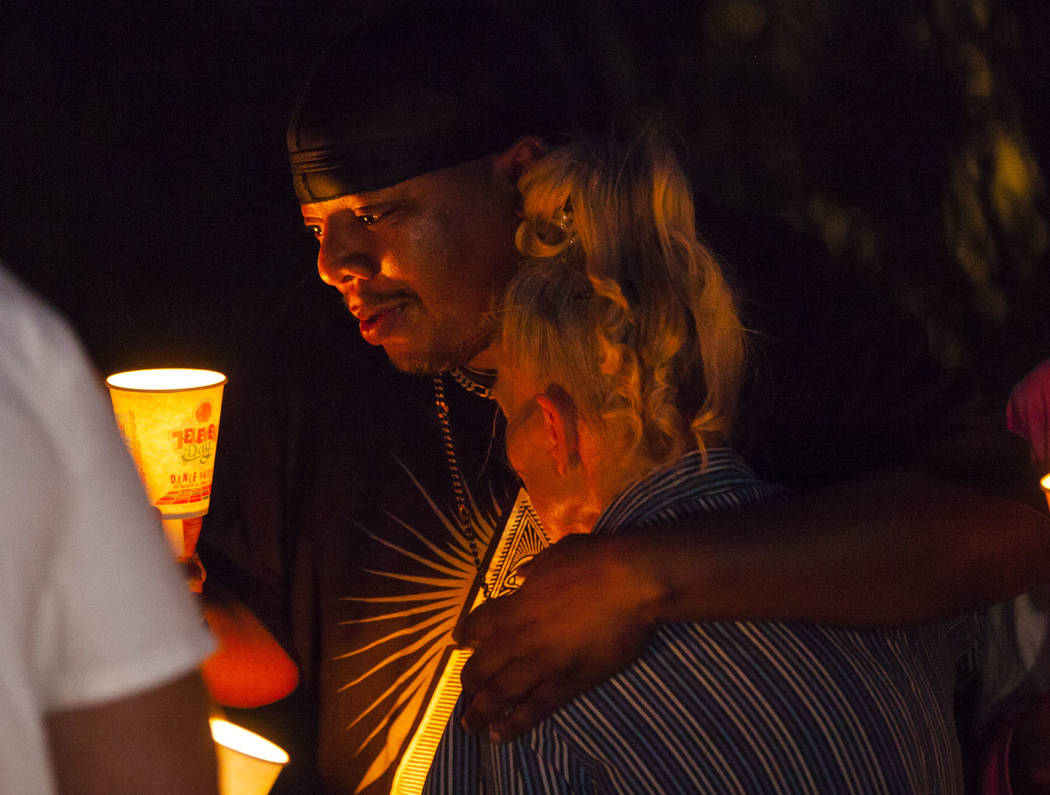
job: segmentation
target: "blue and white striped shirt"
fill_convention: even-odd
[[[640,658],[618,674],[570,702],[532,730],[508,744],[495,746],[460,729],[461,699],[437,751],[425,789],[430,795],[482,793],[482,754],[486,755],[497,793],[890,793],[961,793],[962,769],[952,710],[954,656],[945,626],[887,631],[828,627],[805,622],[681,622],[663,626]],[[625,490],[605,511],[594,528],[596,533],[663,523],[748,504],[782,493],[780,488],[759,482],[737,454],[725,448],[709,452],[708,468],[702,472],[697,452]]]

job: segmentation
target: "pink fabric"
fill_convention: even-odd
[[[1009,766],[1009,752],[1014,729],[1013,724],[1005,724],[993,737],[990,743],[985,750],[981,768],[981,782],[980,795],[1012,795],[1013,790],[1010,783]]]
[[[1031,448],[1033,461],[1037,463],[1042,474],[1050,471],[1050,362],[1048,358],[1030,372],[1012,391],[1006,410],[1007,425],[1010,430],[1028,441]],[[1001,723],[986,748],[982,764],[981,795],[1012,795],[1009,773],[1009,753],[1014,731],[1014,721],[1006,720]]]
[[[1033,458],[1040,466],[1041,473],[1050,472],[1050,423],[1047,418],[1050,414],[1050,359],[1046,359],[1013,388],[1007,407],[1006,414],[1008,427],[1014,433],[1026,439],[1031,446]]]

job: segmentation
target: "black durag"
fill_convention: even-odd
[[[534,134],[553,144],[573,128],[567,82],[550,55],[525,29],[494,8],[467,2],[415,2],[402,4],[365,18],[336,38],[321,57],[294,110],[288,130],[287,141],[296,193],[302,204],[385,188],[415,176],[501,152],[523,135]]]

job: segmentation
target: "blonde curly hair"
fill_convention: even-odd
[[[664,466],[690,449],[705,450],[704,436],[730,434],[744,363],[744,336],[733,295],[714,256],[697,238],[691,189],[671,147],[662,136],[650,130],[628,146],[614,141],[577,143],[551,151],[525,173],[520,182],[525,216],[517,232],[517,246],[526,259],[507,289],[502,310],[503,364],[541,388],[556,382],[571,392],[581,417],[624,440],[623,453],[645,470]]]

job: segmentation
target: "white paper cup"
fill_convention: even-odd
[[[129,371],[108,376],[107,381],[117,422],[125,442],[135,461],[151,503],[159,509],[165,521],[198,517],[207,513],[210,497],[223,389],[226,379],[223,374],[208,370],[168,368],[162,369]]]

